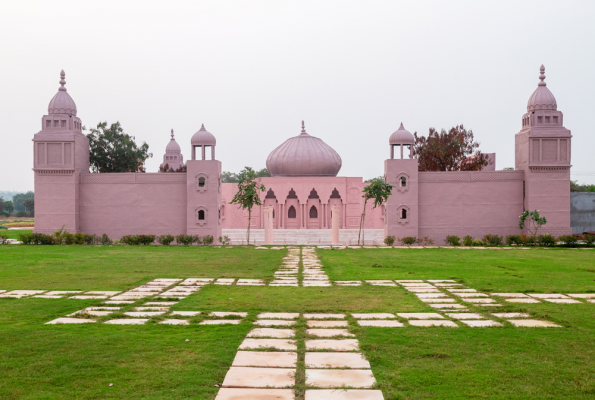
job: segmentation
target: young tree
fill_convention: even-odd
[[[175,170],[172,167],[171,168],[167,162],[165,165],[159,167],[159,172],[163,173],[164,172],[174,172],[178,173],[183,172],[187,172],[187,165],[182,165]]]
[[[230,204],[238,204],[238,208],[244,209],[248,209],[249,216],[248,220],[247,237],[247,243],[250,244],[251,211],[253,206],[262,204],[260,197],[259,192],[263,192],[266,190],[265,186],[260,183],[260,180],[257,181],[258,176],[256,171],[249,167],[245,167],[239,174],[238,190]]]
[[[91,169],[95,172],[105,173],[110,172],[145,172],[144,165],[145,160],[153,156],[148,151],[149,145],[144,142],[138,147],[135,141],[135,137],[129,135],[124,132],[119,122],[113,123],[108,127],[106,122],[101,122],[87,134],[90,142],[90,161]]]
[[[16,211],[25,211],[25,208],[23,204],[25,200],[34,198],[34,192],[30,191],[25,193],[20,193],[13,196],[13,203]]]
[[[384,178],[380,177],[371,180],[371,183],[363,189],[364,206],[362,215],[360,221],[360,228],[358,236],[358,246],[360,243],[360,235],[363,242],[365,239],[365,218],[367,201],[373,199],[374,201],[373,209],[384,204],[392,192],[393,186],[384,182]]]
[[[13,202],[9,200],[10,201],[4,201],[3,206],[4,204],[4,212],[8,214],[8,217],[14,210],[14,206]]]
[[[488,156],[480,151],[478,142],[474,142],[474,138],[472,130],[467,131],[462,124],[452,128],[447,132],[443,128],[439,134],[434,128],[430,128],[428,137],[418,136],[416,131],[414,134],[415,139],[414,152],[418,159],[419,171],[478,171],[484,166],[488,166]]]
[[[540,227],[546,224],[547,222],[546,218],[540,216],[539,210],[530,211],[526,210],[520,217],[519,224],[519,228],[522,229],[526,227],[528,231],[532,234],[533,237],[537,236],[537,233]]]
[[[32,216],[34,216],[34,199],[26,199],[23,204],[25,208],[30,214]]]
[[[239,183],[240,179],[240,174],[227,171],[223,171],[222,174],[222,183]],[[258,171],[255,171],[256,175],[256,177],[270,177],[270,174],[267,168],[264,168]]]
[[[2,196],[0,196],[0,215],[4,215],[5,203]]]

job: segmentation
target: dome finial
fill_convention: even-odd
[[[201,123],[201,127],[200,130],[204,130],[202,131],[206,130],[203,123],[202,125]]]
[[[65,80],[65,74],[64,70],[61,70],[60,77],[61,75],[61,80],[58,82],[61,84],[61,88],[60,86],[59,91],[65,91],[67,90],[64,85],[65,85],[66,81]]]
[[[302,121],[302,126],[301,133],[304,134],[306,133],[305,128],[305,124],[303,119]]]
[[[546,76],[544,75],[545,71],[545,68],[543,64],[542,64],[540,68],[540,74],[539,79],[540,77],[540,83],[539,81],[538,86],[546,86],[546,84],[544,80]]]
[[[401,121],[400,128],[398,129],[405,129],[403,124]]]
[[[171,129],[171,140],[174,140],[174,131],[175,130]]]

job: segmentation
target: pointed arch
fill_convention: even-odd
[[[296,218],[297,216],[296,210],[294,206],[293,205],[289,207],[288,212],[288,218]]]
[[[319,199],[319,197],[316,190],[313,188],[311,191],[309,196],[308,199]]]
[[[310,209],[309,214],[311,219],[312,218],[318,218],[318,213],[317,208],[313,205]]]
[[[294,188],[291,188],[288,194],[287,199],[296,199],[298,198],[294,190],[292,189]]]
[[[337,189],[335,188],[334,188],[330,197],[331,199],[334,198],[341,199],[341,197]]]
[[[276,199],[276,197],[274,191],[271,189],[269,189],[266,194],[265,199]]]

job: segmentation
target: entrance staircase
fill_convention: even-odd
[[[331,245],[331,229],[276,229],[272,231],[274,244],[283,245],[289,244],[296,245]],[[231,240],[231,244],[239,245],[247,243],[246,236],[246,229],[222,229],[222,236],[228,236]],[[365,245],[383,245],[384,237],[384,229],[365,229]],[[359,231],[358,229],[340,229],[340,243],[346,245],[353,245],[357,244]],[[264,229],[250,229],[250,244],[260,245],[264,243]]]

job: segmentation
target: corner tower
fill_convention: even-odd
[[[544,74],[545,68],[541,65],[538,87],[530,97],[527,106],[527,111],[522,118],[522,128],[515,138],[515,170],[524,170],[524,210],[539,210],[542,216],[548,221],[539,232],[559,235],[571,233],[570,220],[570,200],[571,132],[563,126],[563,114],[557,108],[557,103],[555,97],[547,87]]]
[[[89,142],[87,138],[82,132],[82,122],[77,116],[76,104],[67,92],[64,70],[60,74],[60,86],[57,93],[51,100],[48,106],[48,115],[43,115],[41,130],[33,137],[34,149],[35,214],[35,232],[52,233],[63,227],[66,231],[74,233],[79,230],[79,174],[89,172]]]
[[[390,150],[390,159],[385,160],[385,182],[393,186],[392,194],[387,201],[384,214],[385,236],[394,236],[398,237],[417,236],[419,232],[418,201],[418,161],[414,156],[413,148],[414,144],[414,136],[401,125],[399,129],[392,134],[389,140]]]
[[[221,235],[221,162],[215,159],[216,138],[206,130],[203,124],[200,130],[194,134],[191,140],[191,160],[187,160],[187,234],[203,236],[212,235],[216,243]]]

